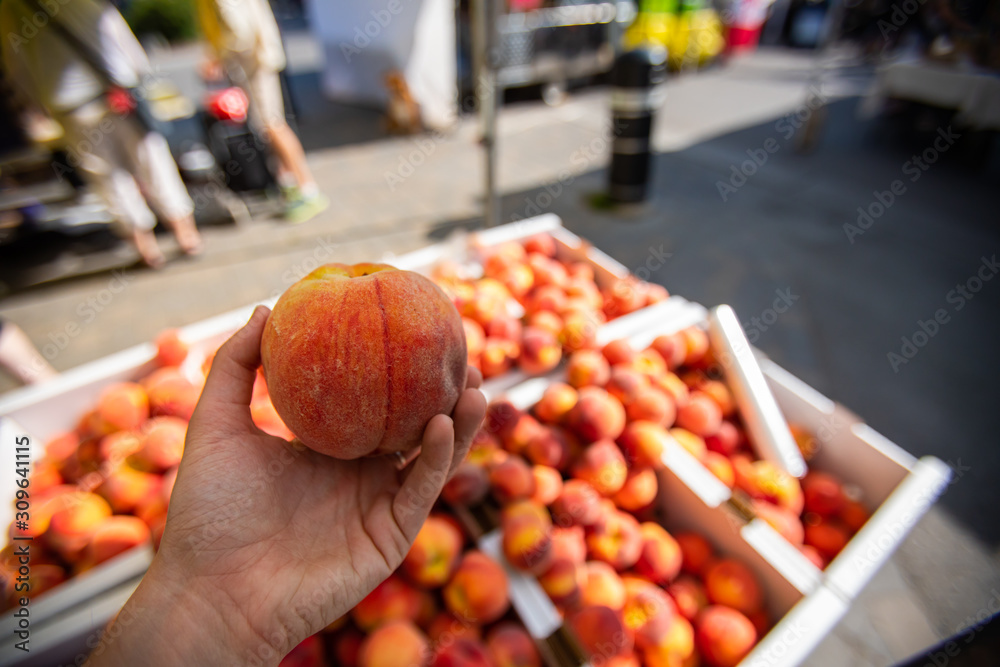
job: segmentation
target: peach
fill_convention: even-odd
[[[8,531],[10,538],[18,537],[38,537],[45,533],[49,528],[52,516],[57,512],[73,503],[77,502],[79,489],[71,484],[63,484],[46,490],[34,496],[27,521],[27,529],[16,529],[16,524],[12,522]]]
[[[474,320],[483,326],[494,319],[506,313],[508,305],[513,298],[512,294],[505,284],[497,280],[489,278],[483,278],[475,283],[471,295],[466,294],[459,297],[460,308],[456,306],[460,314]]]
[[[583,578],[583,569],[580,564],[566,559],[554,559],[547,570],[538,576],[538,583],[555,604],[560,605],[574,606],[578,603],[581,596],[581,582]]]
[[[620,401],[626,408],[638,398],[649,386],[649,379],[629,366],[615,365],[611,369],[605,388],[609,393]]]
[[[102,460],[109,462],[112,466],[116,466],[136,452],[142,449],[144,438],[138,431],[120,431],[104,436],[99,442],[99,455]]]
[[[511,503],[503,507],[500,512],[500,525],[504,528],[525,520],[531,521],[547,530],[552,527],[551,515],[546,507],[530,499],[523,499]]]
[[[843,508],[847,500],[840,483],[834,476],[821,472],[812,470],[801,480],[801,484],[804,501],[804,511],[813,512],[825,517],[836,516]]]
[[[164,379],[149,387],[148,392],[151,415],[174,416],[186,420],[190,419],[198,402],[201,392],[201,388],[183,377],[176,376]]]
[[[535,287],[523,298],[523,304],[526,311],[529,315],[537,313],[541,311],[549,311],[555,313],[559,313],[564,309],[567,298],[563,289],[555,285],[544,285]]]
[[[609,657],[603,663],[603,667],[642,667],[642,664],[637,654],[634,652],[635,651]]]
[[[156,472],[162,472],[179,464],[182,458],[187,428],[187,423],[176,417],[163,416],[151,419],[142,428],[143,435],[142,448],[134,453],[131,457],[130,462],[140,469]]]
[[[59,470],[58,466],[48,459],[43,458],[34,462],[31,467],[30,482],[30,487],[33,494],[42,494],[62,484],[63,480]]]
[[[74,560],[90,540],[97,527],[112,514],[112,509],[104,499],[95,494],[83,492],[72,492],[61,495],[58,504],[51,516],[48,529],[45,534],[47,544],[67,560]]]
[[[162,482],[160,475],[137,470],[126,464],[122,464],[108,475],[96,490],[110,505],[116,513],[130,513],[159,495]]]
[[[690,396],[690,391],[678,375],[668,372],[658,376],[650,378],[654,386],[660,389],[673,399],[675,405],[678,409],[688,403]]]
[[[624,625],[633,635],[637,646],[644,649],[660,645],[667,637],[671,626],[677,617],[677,610],[673,601],[665,591],[656,585],[638,579],[632,578],[626,580],[626,601],[622,614]]]
[[[717,432],[722,424],[722,412],[718,406],[708,395],[696,390],[692,392],[687,403],[682,407],[678,407],[676,421],[677,425],[701,437],[707,436]]]
[[[658,352],[665,361],[668,369],[673,370],[677,368],[683,364],[687,353],[686,341],[680,332],[673,334],[661,335],[654,339],[650,347]]]
[[[97,418],[104,428],[104,432],[108,433],[119,430],[136,430],[149,416],[150,404],[146,392],[140,384],[125,382],[112,385],[105,389],[98,398]]]
[[[176,367],[181,365],[186,357],[189,349],[187,344],[182,340],[177,329],[169,329],[160,333],[154,340],[154,344],[157,348],[155,362],[158,366],[165,367]]]
[[[586,653],[593,658],[607,659],[612,656],[630,653],[633,649],[633,642],[618,613],[606,606],[593,605],[582,608],[571,616],[569,624]]]
[[[683,617],[674,617],[664,636],[656,645],[647,647],[644,652],[645,664],[649,667],[672,667],[686,664],[694,656],[695,646],[695,634],[694,629],[690,621]]]
[[[58,466],[60,466],[69,459],[74,456],[79,446],[81,440],[79,434],[73,431],[69,431],[58,435],[49,440],[45,446],[45,457]]]
[[[527,326],[547,331],[554,336],[559,337],[564,327],[564,323],[561,317],[554,312],[547,310],[542,310],[531,314],[528,318]]]
[[[588,553],[594,558],[608,563],[620,571],[632,567],[641,556],[643,543],[639,522],[629,513],[614,510],[606,515],[604,519],[591,528],[587,536]]]
[[[705,660],[715,667],[735,667],[750,652],[757,640],[757,632],[752,622],[743,614],[737,610],[722,605],[714,605],[705,609],[695,621],[696,645]]]
[[[648,348],[638,353],[630,365],[637,371],[649,378],[661,377],[667,373],[667,368],[666,363],[662,356],[652,348]]]
[[[586,527],[594,524],[601,518],[600,495],[590,483],[577,479],[572,479],[564,482],[562,493],[552,505],[553,518],[558,525],[565,526],[577,525]]]
[[[709,351],[709,340],[706,331],[697,327],[690,327],[680,332],[685,344],[686,351],[685,352],[684,365],[690,365],[699,362]]]
[[[673,424],[676,416],[676,408],[671,399],[663,392],[651,386],[640,391],[626,407],[626,415],[629,421],[643,420],[669,427]]]
[[[723,420],[716,432],[704,438],[705,444],[708,450],[718,453],[727,457],[732,456],[738,449],[741,443],[741,435],[739,430],[731,421]]]
[[[572,458],[572,451],[570,441],[566,433],[559,428],[542,427],[528,443],[523,452],[532,463],[561,470],[566,470]]]
[[[706,571],[704,577],[706,592],[711,603],[729,606],[745,614],[753,614],[762,607],[763,597],[760,585],[752,571],[741,562],[730,558],[724,558],[712,562]]]
[[[572,299],[580,299],[587,304],[587,310],[600,311],[603,305],[603,298],[599,290],[593,281],[576,278],[571,276],[567,282],[565,289],[568,297]]]
[[[280,417],[305,445],[321,453],[338,458],[353,459],[370,454],[412,449],[419,444],[428,421],[437,414],[450,414],[466,384],[467,348],[460,315],[439,287],[422,275],[381,264],[340,265],[331,263],[316,270],[288,289],[277,301],[265,325],[261,346],[261,359],[271,398]]]
[[[523,330],[523,326],[520,320],[514,317],[504,315],[491,320],[485,327],[485,335],[491,338],[508,340],[517,343],[521,341]]]
[[[553,526],[552,533],[553,553],[555,560],[564,559],[577,564],[583,564],[586,559],[586,551],[585,532],[583,526],[560,526]]]
[[[614,502],[619,508],[632,512],[638,512],[650,506],[655,499],[658,491],[658,481],[656,473],[652,468],[633,468],[628,471],[628,475],[623,486],[613,497]]]
[[[551,534],[551,525],[530,517],[524,517],[517,520],[504,521],[502,540],[502,550],[507,561],[515,568],[538,575],[548,570],[553,561]]]
[[[461,532],[454,525],[438,516],[432,514],[424,522],[402,564],[403,571],[411,581],[419,586],[431,589],[443,586],[448,580],[457,565],[464,541]]]
[[[466,340],[467,352],[467,356],[470,363],[478,358],[483,349],[485,342],[486,334],[482,326],[477,322],[468,318],[462,317],[462,323]]]
[[[556,424],[561,422],[575,405],[578,397],[576,389],[564,383],[554,383],[546,388],[541,398],[534,407],[534,412],[538,419],[549,424]]]
[[[603,495],[610,496],[620,491],[626,480],[628,472],[625,459],[620,449],[610,440],[599,440],[585,449],[572,467],[572,473],[574,477],[590,483],[593,488]]]
[[[581,605],[586,606],[601,605],[616,611],[621,611],[625,605],[626,597],[626,587],[622,579],[612,566],[602,561],[589,561],[581,566]]]
[[[529,327],[525,328],[521,343],[521,353],[518,359],[519,368],[528,375],[541,375],[554,369],[559,363],[562,357],[562,349],[555,336],[545,330]]]
[[[673,535],[682,552],[682,570],[687,573],[700,576],[704,573],[706,568],[713,557],[714,551],[711,545],[702,535],[692,532],[684,532]]]
[[[493,667],[486,649],[479,642],[463,638],[459,638],[452,643],[438,645],[429,667]]]
[[[708,599],[703,584],[693,577],[686,575],[681,575],[665,588],[673,599],[681,616],[692,622],[701,610],[708,606]]]
[[[789,428],[796,443],[804,459],[808,462],[817,454],[820,445],[816,438],[809,432],[802,427],[795,424],[789,424]]]
[[[502,449],[499,439],[493,434],[480,427],[474,436],[466,458],[466,462],[475,464],[487,469],[500,462],[507,457],[507,453]]]
[[[269,398],[264,399],[251,402],[250,409],[252,419],[255,425],[267,434],[290,441],[296,437],[284,423],[275,409]]]
[[[567,270],[570,277],[579,280],[594,281],[594,274],[593,267],[589,264],[585,262],[573,262],[568,265]]]
[[[626,460],[631,466],[642,467],[650,467],[658,469],[663,467],[663,457],[669,438],[667,431],[660,425],[647,421],[633,421],[627,425],[618,440]]]
[[[542,254],[534,253],[529,253],[527,260],[527,265],[531,268],[537,286],[553,285],[559,287],[565,287],[568,280],[568,273],[563,265],[547,256]]]
[[[509,266],[492,276],[504,285],[513,297],[517,299],[523,298],[525,294],[531,290],[535,284],[535,277],[533,272],[529,266],[520,263]]]
[[[491,402],[488,406],[484,421],[480,430],[475,437],[473,446],[480,437],[494,437],[501,442],[511,434],[523,413],[505,398]]]
[[[487,337],[485,341],[479,359],[480,369],[484,378],[496,377],[508,371],[520,353],[519,343],[507,339]]]
[[[581,350],[572,354],[569,359],[566,370],[567,383],[577,389],[591,385],[602,386],[607,382],[610,376],[610,366],[599,352],[592,350]]]
[[[360,652],[360,648],[365,638],[365,636],[355,628],[349,626],[339,631],[336,636],[333,642],[333,655],[336,664],[340,667],[357,667]],[[342,620],[347,617],[341,617]]]
[[[660,585],[665,585],[677,577],[682,567],[683,557],[680,545],[662,526],[652,522],[645,522],[640,525],[640,531],[642,543],[640,555],[635,565],[635,571],[644,576],[654,583]]]
[[[501,566],[482,552],[473,550],[465,553],[454,575],[443,591],[443,597],[448,610],[461,620],[472,623],[487,624],[499,619],[509,609],[508,584],[507,575]]]
[[[461,621],[448,611],[441,611],[434,618],[428,626],[427,633],[434,645],[447,645],[458,639],[466,639],[477,642],[482,639],[480,626]]]
[[[577,403],[567,416],[567,425],[583,438],[591,443],[603,439],[615,439],[620,436],[625,427],[626,420],[624,408],[620,402],[600,387],[588,386],[580,389]]]
[[[646,306],[664,301],[670,296],[668,290],[660,284],[648,283],[646,290]]]
[[[682,447],[699,460],[703,459],[707,450],[704,439],[688,430],[680,427],[674,427],[669,430],[669,435]]]
[[[484,267],[487,276],[498,267],[504,267],[519,262],[524,262],[527,257],[527,253],[522,244],[512,241],[502,243],[498,245],[484,249],[485,258]]]
[[[793,544],[799,546],[803,544],[804,536],[804,529],[799,517],[787,510],[773,505],[767,502],[758,500],[753,502],[754,510],[757,516],[766,522],[788,541]]]
[[[631,276],[624,279],[618,279],[602,292],[604,299],[604,311],[608,318],[612,319],[632,312],[641,308],[645,305],[645,291],[642,283]]]
[[[804,544],[814,547],[822,557],[829,561],[836,557],[849,540],[850,536],[845,528],[836,520],[830,521],[820,518],[817,523],[807,522],[804,528]]]
[[[552,236],[546,233],[542,233],[528,238],[523,241],[524,250],[529,254],[536,253],[550,258],[555,257],[556,251],[556,243]]]
[[[512,455],[504,461],[493,468],[490,472],[489,478],[493,494],[499,503],[506,504],[517,500],[530,498],[535,492],[535,480],[531,468],[524,459],[516,455]]]
[[[702,462],[709,471],[717,478],[725,484],[731,489],[735,487],[735,472],[731,461],[725,456],[714,451],[706,451],[701,458]]]
[[[713,380],[709,379],[701,383],[698,389],[713,400],[719,408],[725,418],[731,417],[735,414],[736,408],[735,400],[726,384],[718,380]]]
[[[810,545],[803,545],[799,547],[799,551],[811,562],[819,569],[825,569],[829,561],[823,557],[816,548]]]
[[[520,454],[524,452],[530,442],[544,433],[545,429],[535,418],[528,414],[520,413],[511,425],[500,433],[501,442],[507,451],[514,454]]]
[[[85,550],[83,561],[91,566],[99,564],[136,546],[144,544],[150,541],[150,530],[142,520],[132,516],[116,515],[104,519],[95,529]]]
[[[415,622],[422,610],[422,600],[418,591],[396,574],[392,574],[381,583],[351,610],[350,615],[354,622],[362,631],[369,633],[376,628],[391,621],[406,621]]]
[[[489,475],[483,466],[469,461],[464,461],[457,467],[455,472],[442,491],[442,498],[453,505],[471,507],[481,503],[490,489]]]
[[[606,344],[601,350],[602,354],[611,366],[622,364],[627,365],[632,363],[637,356],[637,352],[627,339],[617,339]]]
[[[557,469],[543,465],[536,465],[532,467],[532,472],[535,479],[535,492],[531,498],[534,502],[547,506],[556,500],[562,492],[563,482],[561,475]]]
[[[317,635],[312,635],[301,642],[281,660],[278,667],[323,667],[327,664],[325,660],[325,654],[323,642]]]
[[[863,504],[855,500],[847,499],[839,512],[839,518],[846,528],[853,533],[857,532],[867,521],[870,515],[868,511]]]
[[[734,468],[736,472],[737,484],[753,498],[764,500],[790,511],[796,515],[801,514],[804,504],[804,497],[799,480],[772,462],[763,460],[753,462],[749,467],[749,477],[741,480],[741,472],[735,459]]]
[[[493,628],[488,634],[486,640],[487,650],[492,660],[494,667],[542,667],[541,658],[533,641],[526,631],[521,627],[513,623],[501,623]]]
[[[594,345],[602,320],[596,312],[583,307],[575,307],[571,299],[567,304],[567,310],[563,312],[563,326],[558,336],[559,341],[568,352],[576,352],[589,349]]]
[[[387,623],[373,631],[361,645],[358,657],[358,667],[412,667],[427,664],[430,652],[430,647],[427,638],[413,623],[403,620],[396,620]]]

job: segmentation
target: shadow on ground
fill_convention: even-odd
[[[939,130],[924,117],[871,122],[857,120],[855,99],[831,104],[816,150],[811,155],[798,155],[782,126],[773,121],[706,141],[681,152],[656,155],[651,199],[642,209],[612,213],[594,211],[586,201],[604,188],[604,170],[503,198],[504,221],[548,211],[560,214],[566,225],[635,271],[659,252],[671,256],[650,278],[683,297],[709,305],[732,304],[758,347],[818,390],[852,409],[882,433],[916,456],[935,455],[953,466],[956,479],[941,501],[946,509],[990,545],[1000,544],[1000,525],[994,512],[1000,504],[1000,451],[996,446],[1000,423],[996,374],[1000,364],[1000,349],[995,343],[1000,311],[1000,267],[994,263],[1000,247],[996,200],[1000,160],[982,149],[988,138],[964,132],[924,171],[911,160],[933,146]],[[779,148],[741,184],[721,196],[718,182],[728,183],[733,171],[772,138]],[[437,239],[456,227],[475,227],[479,221],[457,221],[438,227],[430,236]],[[776,300],[790,293],[792,304],[784,314],[768,313]],[[888,191],[894,200],[879,213],[877,193]],[[872,210],[871,223],[859,224],[859,207]],[[941,325],[927,324],[943,313]],[[933,334],[922,336],[921,321]]]

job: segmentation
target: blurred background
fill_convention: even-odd
[[[66,9],[40,21],[33,0],[0,0],[5,45],[0,80],[0,315],[6,336],[17,327],[46,362],[28,369],[15,363],[0,378],[0,393],[151,339],[162,329],[188,324],[280,293],[319,263],[379,260],[470,230],[555,212],[565,225],[646,279],[697,302],[733,305],[755,346],[826,395],[842,403],[913,455],[936,455],[953,469],[951,486],[808,664],[889,665],[959,631],[1000,596],[998,398],[1000,283],[997,276],[1000,100],[1000,3],[995,0],[626,0],[358,0],[350,3],[292,0],[270,2],[281,47],[268,66],[277,83],[256,87],[265,44],[235,45],[239,27],[207,40],[205,10],[222,23],[240,0],[120,0],[114,4],[147,56],[132,84],[119,82],[105,36],[87,32],[109,5],[102,0],[70,0]],[[58,106],[71,75],[42,86],[39,72],[59,68],[31,49],[45,33],[68,46],[68,61],[95,70],[98,90],[126,89],[121,115],[140,114],[165,141],[192,206],[197,232],[155,209],[159,179],[139,179],[136,195],[149,200],[157,219],[149,237],[123,223],[120,204],[88,169],[88,154],[137,175],[118,130],[95,123],[96,135],[57,122],[77,111]],[[277,95],[279,119],[259,120],[258,96]],[[297,155],[282,126],[298,137],[305,159]]]

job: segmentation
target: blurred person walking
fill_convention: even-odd
[[[283,46],[275,17],[267,0],[197,0],[199,18],[203,33],[214,54],[206,70],[217,77],[223,68],[233,83],[243,89],[249,101],[250,122],[261,132],[272,147],[279,164],[278,178],[287,201],[286,218],[292,222],[302,222],[315,216],[329,205],[328,199],[320,193],[307,163],[301,142],[286,122],[279,72],[287,66]]]
[[[0,317],[0,366],[6,370],[23,384],[35,384],[54,377],[59,374],[42,355],[20,327]]]
[[[155,210],[174,233],[184,254],[199,254],[203,245],[193,218],[194,209],[164,137],[142,121],[136,91],[151,75],[151,66],[144,51],[119,12],[105,0],[80,0],[43,4],[36,0],[1,0],[0,5],[0,34],[4,35],[2,49],[3,65],[13,83],[36,105],[48,112],[63,128],[70,162],[108,206],[110,212],[129,232],[144,262],[155,269],[166,263],[153,232],[156,222]]]

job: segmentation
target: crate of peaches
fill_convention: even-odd
[[[281,661],[281,667],[421,667],[544,667],[549,648],[532,636],[511,604],[510,591],[523,577],[492,556],[479,550],[462,523],[444,509],[438,509],[427,519],[400,568],[344,616],[298,646]]]

